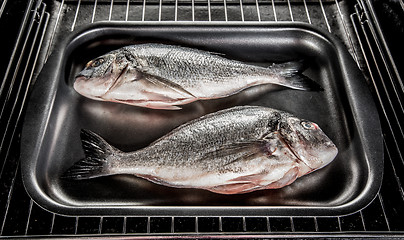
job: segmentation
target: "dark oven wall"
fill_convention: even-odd
[[[36,236],[65,237],[87,236],[96,237],[156,237],[202,237],[206,236],[247,238],[256,237],[311,237],[315,236],[366,237],[388,236],[399,238],[404,230],[404,192],[401,183],[404,177],[404,162],[402,150],[404,135],[402,124],[404,120],[402,71],[403,61],[399,46],[403,39],[403,4],[398,1],[285,0],[181,0],[114,0],[42,1],[38,0],[20,1],[2,0],[0,4],[0,28],[3,35],[0,74],[1,79],[0,98],[1,109],[0,116],[0,157],[1,161],[0,182],[0,217],[1,223],[0,236],[5,237],[32,237]],[[272,214],[273,207],[269,213],[245,214],[234,206],[234,214],[205,214],[201,211],[196,214],[183,213],[165,214],[90,214],[65,215],[63,211],[45,210],[29,196],[24,186],[22,174],[24,170],[20,153],[26,146],[22,140],[27,108],[32,103],[31,94],[43,66],[49,63],[51,53],[64,50],[58,48],[60,42],[84,28],[100,22],[146,25],[152,23],[159,27],[168,24],[191,27],[198,24],[259,26],[265,23],[306,23],[338,39],[354,61],[351,63],[360,69],[378,111],[382,132],[381,141],[384,157],[375,161],[382,163],[383,177],[378,175],[376,180],[381,182],[380,190],[376,189],[374,199],[360,208],[339,214],[337,210],[331,215],[313,213],[297,214],[291,211],[286,214]],[[376,129],[362,129],[370,132]],[[36,111],[46,111],[40,108]]]

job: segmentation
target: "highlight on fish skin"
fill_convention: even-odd
[[[307,120],[297,118],[289,113],[265,107],[249,106],[239,106],[209,114],[184,124],[142,149],[132,152],[123,152],[112,146],[94,132],[87,130],[82,130],[81,134],[82,144],[85,155],[84,159],[80,160],[65,172],[62,178],[80,180],[119,174],[127,174],[146,179],[154,183],[171,187],[204,189],[213,192],[223,194],[237,194],[246,193],[258,190],[280,188],[291,184],[298,178],[324,167],[334,160],[338,152],[337,147],[324,133],[317,124]]]
[[[250,87],[260,85],[273,85],[274,89],[281,87],[299,90],[305,90],[318,91],[322,90],[321,86],[301,73],[308,67],[301,61],[289,62],[278,64],[274,64],[269,67],[256,66],[233,60],[208,52],[191,48],[160,44],[140,44],[120,48],[90,61],[80,73],[75,77],[74,89],[83,96],[96,100],[115,102],[148,108],[173,110],[180,109],[182,105],[200,100],[215,99],[230,96]]]

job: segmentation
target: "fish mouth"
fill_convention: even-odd
[[[83,70],[76,74],[78,75],[75,76],[76,80],[78,78],[84,77],[83,78],[87,79],[91,77],[93,72],[94,71],[89,69],[85,69]]]

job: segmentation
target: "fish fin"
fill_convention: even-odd
[[[144,105],[147,107],[153,109],[172,110],[178,110],[182,109],[181,107],[174,105],[161,102],[156,102],[154,103],[149,103]]]
[[[294,167],[284,174],[284,176],[280,179],[270,184],[265,187],[267,189],[274,189],[281,188],[285,186],[289,185],[294,182],[297,178],[298,177],[299,169],[296,167]]]
[[[255,190],[260,187],[255,184],[251,183],[230,183],[232,184],[227,184],[215,186],[210,188],[205,189],[215,193],[226,194],[236,194],[247,193]]]
[[[238,142],[224,145],[219,148],[209,152],[208,152],[202,156],[201,161],[210,159],[215,158],[219,158],[228,156],[233,155],[240,155],[240,151],[245,153],[235,158],[231,161],[224,164],[223,167],[237,161],[242,160],[246,160],[251,159],[261,154],[265,154],[264,146],[266,142],[262,140],[256,140],[258,141],[242,142]]]
[[[317,83],[310,78],[300,73],[297,73],[290,76],[285,76],[285,78],[289,83],[290,84],[288,87],[298,90],[313,91],[323,91],[324,89]]]
[[[221,57],[226,57],[226,54],[224,53],[209,51],[205,51],[208,53],[212,55],[218,56]]]
[[[269,68],[275,69],[279,69],[280,72],[285,72],[294,73],[301,72],[305,71],[308,67],[307,61],[299,60],[297,61],[292,61],[280,63],[275,63]]]
[[[72,179],[76,180],[87,179],[102,176],[109,175],[108,167],[108,163],[107,159],[113,152],[118,151],[99,136],[93,132],[89,130],[82,129],[80,134],[83,148],[85,154],[84,158],[77,162],[64,173],[60,178],[68,179]]]
[[[284,77],[285,81],[280,83],[280,85],[288,87],[294,89],[298,90],[313,91],[323,91],[324,89],[317,83],[315,81],[304,75],[302,73],[307,67],[304,61],[292,61],[283,63],[275,64],[270,67],[271,71],[276,72]]]
[[[260,173],[253,174],[242,176],[240,176],[230,180],[230,181],[235,182],[239,182],[259,184],[266,175],[267,177],[268,173],[266,172],[262,172]]]
[[[121,99],[115,99],[114,101],[121,103],[124,103],[130,105],[136,106],[145,107],[153,109],[172,110],[178,110],[182,109],[181,107],[174,105],[171,103],[169,103],[161,101],[137,101]]]
[[[180,94],[187,98],[191,97],[192,98],[197,98],[192,93],[188,91],[178,84],[171,81],[167,79],[149,74],[147,73],[143,73],[143,79],[159,87],[166,88],[167,88]]]

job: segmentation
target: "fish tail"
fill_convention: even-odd
[[[77,162],[64,173],[60,178],[77,180],[94,178],[96,177],[110,175],[108,163],[108,158],[117,150],[109,144],[103,139],[99,136],[93,132],[89,130],[82,129],[80,135],[85,156],[84,158]]]
[[[280,85],[294,89],[298,90],[313,91],[323,91],[323,88],[317,83],[313,80],[301,73],[308,68],[307,64],[303,61],[292,61],[278,64],[275,64],[270,67],[271,71],[279,73],[283,78],[284,81],[281,80]]]

